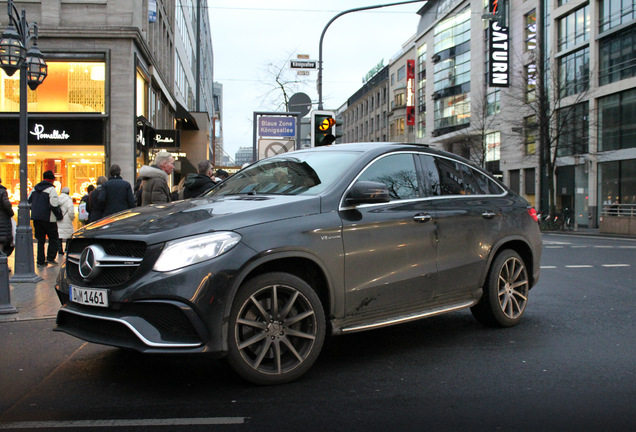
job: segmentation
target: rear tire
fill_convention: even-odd
[[[302,375],[313,365],[321,350],[325,337],[326,321],[322,305],[317,295],[307,283],[298,277],[287,273],[276,272],[261,275],[249,281],[240,288],[234,301],[230,316],[228,341],[229,349],[227,359],[232,368],[246,380],[259,385],[281,384],[295,380]]]
[[[494,260],[489,271],[482,297],[478,303],[470,309],[476,319],[483,324],[491,326],[508,327],[518,324],[525,310],[528,301],[529,281],[526,267],[521,257],[514,250],[503,250]]]

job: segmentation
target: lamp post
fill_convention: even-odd
[[[323,110],[322,81],[323,69],[322,52],[323,40],[328,27],[338,18],[348,13],[381,8],[412,3],[421,2],[425,0],[410,0],[400,2],[362,7],[346,10],[337,14],[327,23],[322,32],[320,37],[319,44],[318,76],[317,83],[317,88],[319,100],[318,101],[318,109]]]
[[[7,75],[11,76],[20,69],[20,106],[19,129],[20,175],[20,202],[18,208],[18,220],[15,243],[15,259],[14,272],[11,282],[36,282],[43,279],[34,272],[33,246],[33,239],[30,221],[30,206],[27,201],[28,159],[27,83],[31,90],[35,90],[47,76],[48,68],[37,45],[38,30],[37,23],[28,24],[24,8],[20,15],[12,0],[7,0],[9,24],[0,40],[0,65]],[[28,48],[32,40],[34,45]]]

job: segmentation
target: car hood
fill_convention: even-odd
[[[244,227],[266,223],[277,220],[296,218],[320,212],[320,196],[234,195],[222,197],[199,198],[171,203],[138,207],[106,217],[75,232],[74,238],[99,238],[139,240],[152,244],[192,235],[224,230],[238,230]]]

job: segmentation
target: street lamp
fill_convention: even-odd
[[[320,37],[319,44],[318,76],[317,83],[317,88],[319,100],[318,101],[318,109],[323,111],[323,94],[322,83],[323,69],[322,50],[324,36],[329,26],[338,18],[349,13],[374,9],[406,4],[420,2],[425,0],[409,0],[394,3],[377,5],[362,7],[346,10],[337,14],[327,23],[322,32]]]
[[[0,65],[7,75],[12,76],[19,68],[20,72],[20,106],[19,129],[20,173],[20,202],[18,208],[18,220],[15,243],[15,259],[14,272],[10,282],[37,282],[43,279],[34,272],[33,245],[33,239],[30,221],[30,207],[27,201],[28,159],[28,149],[27,94],[27,84],[33,91],[47,77],[48,68],[37,45],[38,30],[37,23],[28,24],[24,8],[20,15],[12,0],[8,0],[8,10],[9,24],[0,40]],[[33,39],[33,44],[27,52],[28,47]]]

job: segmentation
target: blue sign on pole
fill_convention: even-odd
[[[258,123],[258,133],[260,137],[296,137],[296,121],[295,117],[267,116],[260,116]]]

